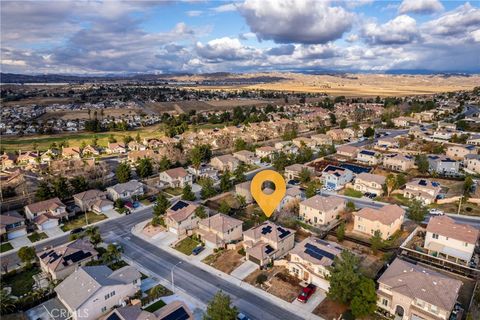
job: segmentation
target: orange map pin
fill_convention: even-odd
[[[256,174],[253,179],[251,185],[250,190],[253,197],[264,213],[268,217],[270,217],[274,211],[285,195],[286,191],[286,184],[284,179],[282,175],[275,171],[271,170],[263,170]],[[272,182],[275,186],[275,191],[271,194],[266,194],[262,189],[262,184],[267,181]]]

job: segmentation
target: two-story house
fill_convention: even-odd
[[[414,199],[418,200],[427,205],[435,202],[442,189],[440,183],[426,179],[414,179],[406,184],[403,195],[409,199]]]
[[[234,157],[238,159],[238,160],[247,164],[253,165],[257,165],[260,164],[260,160],[259,158],[255,156],[255,153],[247,150],[241,150],[234,153],[233,154]]]
[[[25,218],[21,214],[16,211],[8,211],[0,214],[0,238],[3,240],[10,240],[26,235],[27,231],[25,223]]]
[[[337,147],[336,148],[336,154],[344,157],[351,158],[356,158],[359,151],[359,148],[349,145],[342,145]]]
[[[287,180],[299,180],[301,172],[306,169],[310,174],[311,177],[313,177],[315,173],[315,172],[314,168],[307,166],[303,164],[291,164],[293,165],[286,166],[284,175]]]
[[[294,246],[294,237],[295,231],[290,229],[279,226],[270,221],[266,221],[260,225],[248,230],[243,233],[243,242],[246,253],[246,259],[255,263],[262,267],[267,265],[274,260],[282,257],[288,253]]]
[[[448,157],[444,155],[428,155],[427,158],[429,165],[429,171],[433,173],[434,172],[440,175],[447,176],[457,176],[459,173],[459,162]]]
[[[333,142],[332,138],[326,134],[316,134],[311,136],[311,139],[314,140],[317,145],[331,145]]]
[[[52,228],[58,225],[60,220],[65,218],[69,215],[66,210],[66,206],[58,197],[42,201],[25,206],[25,212],[27,219],[33,221],[37,226],[39,230],[44,230]]]
[[[402,320],[420,319],[425,320],[449,320],[451,312],[457,300],[462,283],[461,281],[418,264],[413,264],[397,258],[393,262],[378,280],[379,287],[377,291],[378,298],[377,303],[378,307],[392,315],[395,319]]]
[[[253,198],[251,192],[251,180],[250,180],[235,185],[235,194],[241,196],[245,198],[245,202],[248,204],[253,202]]]
[[[183,200],[178,200],[169,207],[166,212],[165,217],[165,223],[169,231],[178,235],[184,234],[190,230],[196,229],[200,220],[196,215],[195,211],[199,206],[192,202]]]
[[[55,289],[58,298],[68,311],[71,318],[77,320],[90,320],[97,319],[103,314],[115,307],[123,304],[127,299],[131,297],[140,290],[141,278],[141,273],[131,266],[126,266],[113,271],[105,265],[99,266],[86,266],[78,268],[58,285]],[[77,291],[72,289],[77,287]]]
[[[299,217],[307,223],[316,226],[326,225],[335,220],[338,215],[344,210],[346,205],[346,201],[340,197],[330,196],[323,196],[317,195],[302,201],[299,205]]]
[[[192,185],[193,181],[193,176],[182,167],[177,167],[179,168],[174,168],[164,171],[159,174],[159,179],[162,186],[167,186],[173,188],[182,188],[186,185]]]
[[[142,196],[144,193],[144,187],[142,183],[136,180],[131,180],[124,183],[119,183],[113,186],[106,189],[108,195],[111,200],[115,201],[119,199],[125,200],[134,197]]]
[[[424,248],[428,250],[428,253],[449,260],[453,260],[458,263],[467,264],[469,263],[473,255],[479,236],[479,230],[467,224],[460,224],[455,222],[452,218],[445,216],[440,216],[436,217],[433,217],[429,220],[426,231]]]
[[[230,217],[220,213],[202,220],[198,224],[199,228],[197,232],[202,240],[204,241],[207,247],[216,248],[224,248],[228,244],[242,239],[242,229],[243,221]]]
[[[73,195],[74,203],[84,212],[91,211],[91,210],[99,212],[105,212],[109,210],[113,209],[113,203],[107,199],[107,193],[96,189],[92,189]]]
[[[359,151],[356,158],[357,161],[365,164],[372,165],[376,165],[380,163],[381,161],[380,154],[377,152],[370,150],[362,149],[364,150]]]
[[[127,152],[127,148],[125,144],[123,143],[118,143],[114,142],[116,143],[108,143],[106,150],[107,153],[110,154],[114,154],[119,153],[117,154],[122,154]]]
[[[316,238],[312,236],[305,239],[294,247],[290,252],[290,258],[287,266],[289,273],[306,282],[311,283],[328,292],[329,286],[329,282],[327,279],[330,273],[328,268],[332,266],[334,261],[335,257],[339,256],[344,249],[336,243]]]
[[[387,154],[389,155],[384,155],[383,160],[383,166],[388,169],[405,172],[411,169],[415,166],[415,160],[413,156],[406,155],[400,154]]]
[[[465,169],[473,173],[480,174],[480,155],[476,154],[469,154],[467,155],[466,155],[463,162],[464,166]]]
[[[383,187],[385,183],[386,177],[381,175],[376,174],[364,173],[360,173],[355,177],[354,184],[354,189],[363,193],[371,193],[380,196],[383,194]]]
[[[348,169],[332,165],[328,165],[322,172],[321,179],[323,185],[327,187],[336,190],[340,190],[348,183],[353,180],[353,172]]]
[[[255,153],[256,156],[260,158],[269,157],[274,153],[276,152],[276,149],[274,147],[268,146],[264,146],[256,148]]]
[[[446,151],[446,156],[451,158],[455,160],[462,160],[468,155],[477,155],[478,151],[476,146],[472,145],[449,145]]]
[[[369,237],[373,236],[377,230],[379,231],[382,239],[386,240],[398,230],[400,230],[405,217],[405,210],[397,205],[389,204],[391,205],[386,205],[378,209],[374,209],[366,206],[357,212],[354,212],[354,226],[353,230]]]
[[[220,171],[224,171],[228,170],[232,172],[237,168],[240,162],[238,159],[233,156],[229,154],[225,154],[227,155],[223,155],[212,158],[210,162],[210,165],[216,169]]]

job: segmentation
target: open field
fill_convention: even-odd
[[[239,254],[237,250],[223,250],[216,253],[214,253],[204,259],[203,262],[210,265],[219,270],[225,273],[230,274],[234,270],[240,265],[242,264],[243,260],[243,255]]]
[[[425,75],[397,75],[375,74],[319,75],[311,75],[292,73],[270,73],[262,75],[277,76],[281,76],[288,79],[266,83],[249,85],[225,86],[199,86],[194,88],[207,90],[218,89],[257,89],[283,91],[305,92],[318,93],[325,93],[336,96],[363,96],[367,97],[386,96],[426,95],[443,92],[462,90],[470,90],[480,82],[480,76],[476,75],[467,77],[459,76]],[[263,74],[242,74],[241,77],[258,76]],[[239,75],[230,75],[230,77],[241,76]]]
[[[37,119],[42,120],[57,119],[68,120],[85,120],[89,119],[88,110],[66,110],[64,111],[49,111],[44,114]],[[110,117],[117,117],[136,114],[140,114],[142,109],[129,109],[125,108],[115,109],[109,108],[107,109],[103,109],[104,114],[103,118]],[[90,118],[93,118],[93,114],[95,110],[92,110],[91,113]],[[100,113],[97,118],[101,118]]]
[[[50,135],[35,135],[20,137],[0,136],[0,145],[5,151],[34,150],[34,144],[40,150],[47,150],[51,144],[55,142],[57,145],[64,141],[66,141],[70,147],[80,146],[84,140],[86,144],[90,144],[95,137],[98,139],[98,145],[107,147],[109,136],[113,135],[117,141],[122,142],[123,137],[130,135],[134,138],[138,132],[142,139],[145,138],[162,137],[164,133],[160,131],[161,125],[155,125],[128,131],[118,131],[94,133],[85,132],[77,133],[66,133]]]
[[[5,106],[12,106],[19,105],[21,106],[38,105],[63,104],[70,103],[74,102],[74,99],[69,97],[32,97],[34,98],[29,98],[20,100],[18,101],[13,101],[3,102],[1,103]]]

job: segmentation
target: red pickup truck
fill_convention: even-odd
[[[312,284],[309,284],[308,286],[304,288],[297,298],[297,300],[303,303],[307,303],[307,302],[311,296],[315,293],[316,289],[316,286]]]

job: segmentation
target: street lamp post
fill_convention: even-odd
[[[174,276],[174,271],[175,267],[177,267],[180,263],[181,265],[182,261],[177,262],[172,268],[171,271],[171,278],[172,288],[172,292],[175,293]]]

